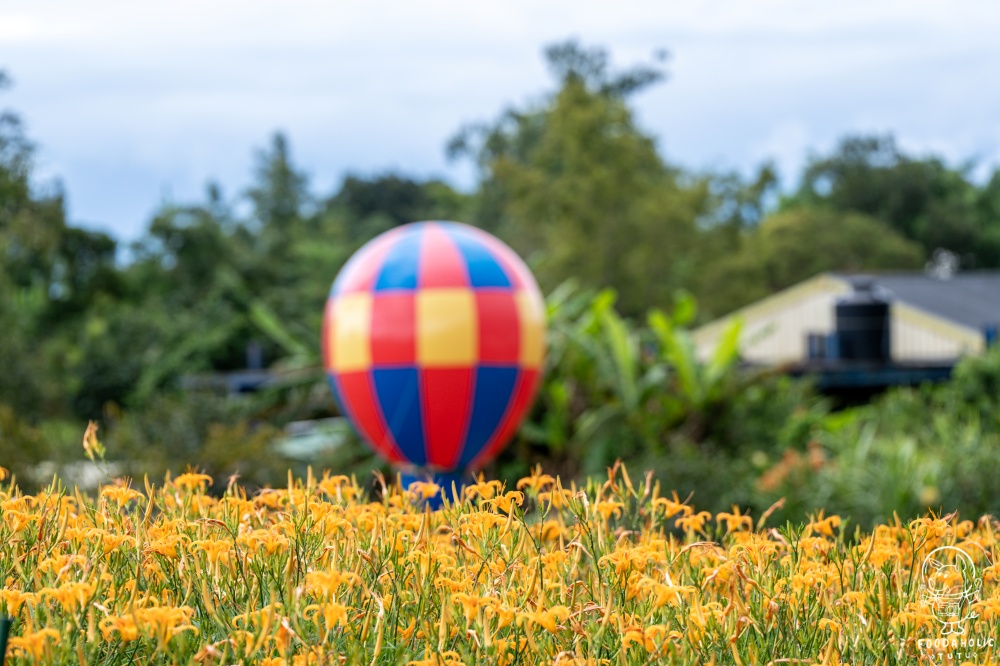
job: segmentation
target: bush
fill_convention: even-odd
[[[121,463],[124,474],[138,478],[147,474],[156,478],[167,472],[180,473],[190,466],[216,478],[217,492],[225,488],[229,477],[237,475],[244,484],[254,487],[285,484],[290,461],[279,454],[273,445],[282,431],[265,422],[253,419],[254,411],[248,401],[202,392],[184,394],[156,394],[145,408],[122,413],[111,410],[106,438],[109,460]]]
[[[870,404],[827,415],[811,426],[814,465],[806,463],[799,449],[792,447],[758,479],[758,506],[785,495],[790,513],[824,508],[849,516],[864,527],[891,518],[894,512],[906,518],[930,510],[947,513],[957,510],[969,516],[1000,512],[1000,499],[993,490],[1000,475],[1000,391],[994,389],[1000,385],[1000,349],[982,356],[964,359],[956,368],[952,382],[891,390]]]
[[[2,465],[18,478],[31,482],[36,481],[34,471],[37,465],[47,457],[48,449],[40,429],[20,419],[13,408],[4,404],[0,404],[0,458]]]

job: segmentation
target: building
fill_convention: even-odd
[[[860,288],[869,288],[874,295],[889,302],[889,355],[892,363],[908,365],[952,362],[963,355],[980,353],[991,339],[995,339],[1000,316],[1000,271],[963,272],[943,277],[917,272],[853,275],[824,273],[704,325],[692,333],[699,355],[704,358],[711,354],[723,330],[736,316],[742,320],[741,355],[745,362],[760,365],[800,364],[817,357],[815,340],[829,340],[836,328],[835,304]]]
[[[1000,271],[953,274],[898,273],[854,275],[828,273],[820,275],[700,327],[692,333],[700,358],[709,357],[723,332],[737,317],[742,321],[740,352],[745,365],[777,368],[793,376],[810,376],[820,391],[837,397],[842,405],[863,401],[889,387],[949,379],[954,365],[961,356],[979,353],[996,340],[1000,315]]]

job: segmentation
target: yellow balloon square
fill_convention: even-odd
[[[368,293],[350,293],[338,297],[333,304],[332,326],[328,334],[332,337],[329,341],[332,352],[332,369],[337,372],[345,372],[368,369],[371,365],[370,331],[372,316],[372,296]]]
[[[461,366],[471,365],[477,361],[478,320],[474,295],[469,289],[426,289],[416,292],[417,361],[422,367]]]
[[[545,306],[534,292],[519,291],[514,295],[517,307],[520,331],[520,365],[525,368],[537,368],[542,365],[544,358]]]

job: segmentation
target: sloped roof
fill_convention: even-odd
[[[1000,271],[976,271],[956,274],[945,280],[922,273],[882,273],[876,274],[834,275],[855,285],[866,282],[871,283],[884,295],[971,329],[982,330],[985,325],[1000,323]]]

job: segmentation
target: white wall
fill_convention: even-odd
[[[841,286],[830,281],[801,291],[799,297],[790,294],[763,301],[742,311],[743,329],[741,340],[741,354],[745,361],[769,365],[798,362],[806,358],[807,333],[830,334],[835,328],[834,308],[836,300],[851,289],[845,283]],[[937,360],[952,359],[961,355],[980,352],[984,347],[981,333],[954,324],[901,303],[895,303],[891,312],[891,350],[893,359],[899,361]],[[695,331],[695,340],[699,356],[704,359],[710,356],[718,338],[728,320],[720,320]]]

